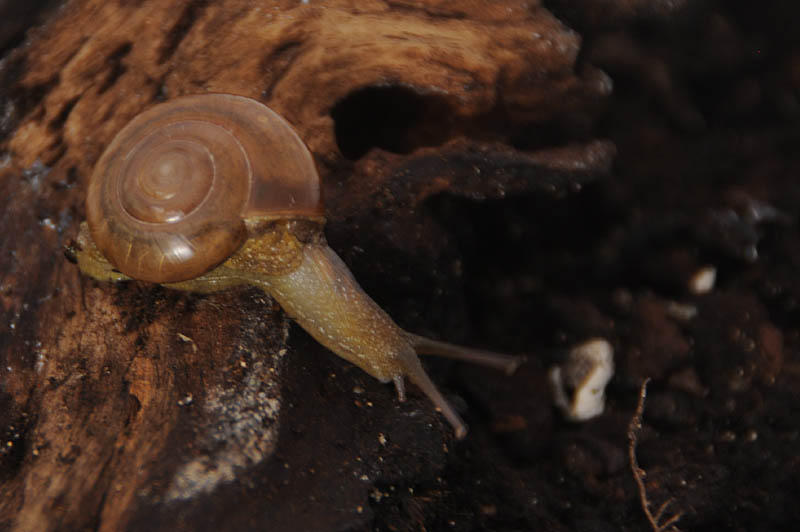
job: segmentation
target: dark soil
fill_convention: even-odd
[[[442,380],[469,405],[470,436],[452,447],[445,470],[398,485],[391,479],[377,479],[378,490],[392,496],[371,498],[374,520],[365,530],[649,530],[629,460],[627,432],[644,379],[650,380],[636,452],[652,514],[669,501],[658,523],[680,514],[679,530],[791,530],[800,520],[799,401],[800,397],[800,235],[797,230],[800,199],[800,39],[800,9],[792,3],[774,2],[692,2],[670,13],[654,13],[608,20],[579,16],[580,8],[557,10],[582,32],[586,59],[605,70],[614,81],[614,91],[595,136],[612,139],[619,151],[612,175],[583,189],[581,193],[558,201],[537,196],[477,202],[441,195],[426,204],[457,239],[467,274],[464,284],[470,324],[469,341],[529,354],[530,362],[509,380],[474,369],[432,362]],[[609,385],[605,414],[582,425],[564,421],[550,405],[545,372],[574,343],[596,335],[608,339],[615,348],[616,375]],[[716,269],[716,283],[709,293],[693,294],[689,280],[705,266]],[[692,318],[675,311],[678,304],[694,310]]]

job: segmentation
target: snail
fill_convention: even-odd
[[[260,102],[236,95],[207,94],[186,96],[153,106],[133,119],[116,135],[97,163],[88,184],[86,217],[71,253],[83,274],[103,281],[142,280],[181,290],[208,293],[244,284],[257,286],[272,296],[291,317],[321,344],[382,382],[393,382],[400,401],[405,399],[404,377],[419,387],[452,426],[458,439],[466,435],[466,425],[425,373],[417,354],[424,353],[470,361],[513,373],[522,358],[452,345],[404,331],[364,292],[341,259],[327,246],[323,231],[325,220],[319,178],[311,153],[287,121]]]

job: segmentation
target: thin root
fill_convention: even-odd
[[[676,525],[684,513],[680,510],[662,522],[667,509],[674,500],[672,497],[660,505],[655,515],[652,514],[644,483],[645,471],[639,467],[636,455],[637,435],[641,427],[646,395],[646,389],[650,379],[646,378],[641,386],[637,406],[628,428],[629,450],[629,462],[634,479],[637,485],[641,507],[654,532],[680,532]]]

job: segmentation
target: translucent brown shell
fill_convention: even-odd
[[[152,107],[136,117],[117,134],[98,161],[90,180],[87,197],[87,219],[94,243],[118,270],[132,278],[161,283],[192,279],[214,268],[238,249],[247,238],[244,220],[248,218],[321,216],[323,212],[318,177],[311,154],[289,124],[269,108],[254,100],[234,95],[210,94],[183,97]]]

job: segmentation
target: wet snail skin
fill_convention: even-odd
[[[209,293],[244,284],[257,286],[272,296],[298,324],[321,344],[382,382],[393,382],[401,401],[405,396],[404,377],[419,387],[452,425],[457,438],[465,437],[466,425],[429,378],[418,359],[417,353],[439,355],[481,364],[512,373],[522,358],[462,347],[421,337],[400,328],[361,288],[342,260],[327,245],[323,230],[325,222],[319,179],[310,151],[286,121],[263,104],[249,98],[221,93],[181,97],[155,106],[138,115],[116,135],[99,160],[90,179],[86,206],[87,214],[72,252],[83,274],[103,281],[142,280],[181,290]]]

